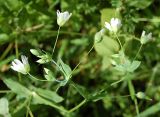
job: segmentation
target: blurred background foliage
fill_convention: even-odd
[[[131,117],[136,116],[134,104],[130,98],[124,96],[129,94],[127,84],[125,81],[112,86],[110,84],[122,78],[123,74],[115,70],[111,64],[111,55],[118,53],[119,47],[116,41],[112,39],[112,36],[106,35],[101,43],[95,46],[95,48],[87,57],[87,53],[94,43],[94,36],[97,31],[104,27],[104,22],[109,20],[113,17],[119,17],[122,21],[122,25],[119,37],[125,45],[125,53],[129,58],[133,59],[137,52],[140,45],[140,43],[136,40],[139,39],[143,30],[154,33],[153,34],[154,41],[144,45],[138,59],[142,62],[140,67],[131,75],[136,92],[141,91],[145,92],[148,96],[152,98],[152,101],[144,100],[138,100],[139,108],[141,116],[144,117],[148,116],[157,117],[160,115],[160,81],[159,77],[160,61],[160,4],[160,0],[0,0],[0,82],[0,106],[4,111],[0,112],[1,116],[9,117],[10,113],[14,117],[21,117],[25,116],[27,110],[35,116],[38,117],[59,117],[63,116],[84,117],[104,117],[107,115],[110,117]],[[33,48],[39,48],[46,51],[51,52],[56,38],[58,26],[56,21],[57,19],[56,12],[58,9],[62,11],[66,10],[72,13],[72,17],[71,18],[60,31],[59,41],[54,54],[54,61],[59,57],[73,69],[77,65],[79,61],[83,61],[73,75],[72,80],[75,82],[62,87],[57,93],[60,95],[54,94],[58,84],[54,82],[41,82],[28,79],[29,76],[20,75],[10,69],[10,64],[12,60],[23,54],[29,57],[29,62],[31,66],[31,72],[39,78],[43,78],[44,74],[42,67],[48,67],[49,63],[46,65],[41,65],[35,62],[38,59],[32,55],[29,50]],[[65,108],[69,109],[77,105],[84,98],[78,93],[79,89],[82,94],[86,94],[89,101],[82,107],[68,115],[65,115],[53,108],[52,104],[45,101],[39,97],[36,97],[30,105],[30,109],[26,109],[28,103],[29,97],[28,93],[32,91],[39,92],[39,95],[44,98],[64,106]],[[51,69],[53,69],[53,65],[51,65]],[[19,91],[20,86],[22,90]]]

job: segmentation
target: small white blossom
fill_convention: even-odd
[[[30,66],[28,62],[28,58],[26,56],[22,55],[21,57],[22,63],[20,60],[16,59],[14,59],[14,62],[13,60],[11,68],[15,71],[19,72],[23,74],[27,74],[30,70]]]
[[[121,26],[122,25],[120,19],[116,18],[112,18],[110,22],[111,23],[105,22],[105,27],[111,32],[116,33]]]
[[[58,10],[57,11],[57,23],[60,27],[64,25],[69,19],[71,17],[72,13],[67,12],[69,11],[61,12]]]
[[[147,35],[145,31],[143,31],[141,37],[141,41],[140,39],[141,44],[144,44],[151,40],[152,40],[152,33],[150,33]]]

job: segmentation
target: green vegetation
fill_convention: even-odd
[[[158,72],[160,68],[160,30],[160,1],[156,0],[0,0],[0,90],[0,117],[89,117],[158,117],[160,114],[160,73]]]

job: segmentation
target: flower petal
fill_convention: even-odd
[[[111,25],[107,22],[105,22],[105,26],[108,30],[112,31]]]

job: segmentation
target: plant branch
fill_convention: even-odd
[[[119,38],[118,37],[118,36],[115,32],[116,37],[121,48],[122,50],[123,48],[123,47]]]
[[[69,110],[68,112],[70,113],[78,109],[82,106],[87,102],[85,98],[83,101],[76,106]]]
[[[53,54],[55,50],[56,45],[58,40],[60,29],[62,27],[59,26],[57,35],[56,39],[52,52],[52,57],[53,55]]]
[[[29,73],[28,74],[29,76],[34,79],[38,81],[49,81],[47,80],[42,80],[35,77]]]
[[[143,44],[142,43],[136,55],[133,60],[135,60],[139,54],[142,48]]]

